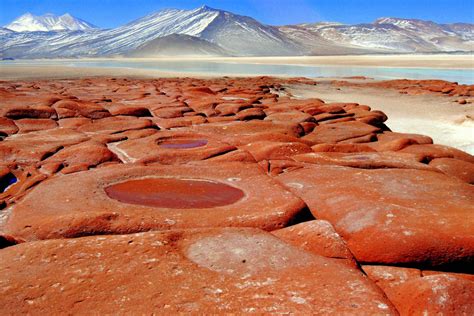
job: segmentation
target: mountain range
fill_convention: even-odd
[[[0,58],[45,58],[78,57],[133,56],[141,57],[191,55],[234,56],[291,56],[314,55],[392,53],[474,52],[474,24],[463,23],[445,24],[413,19],[381,18],[370,24],[349,25],[333,22],[326,22],[279,26],[265,25],[250,17],[238,15],[230,12],[203,6],[193,10],[168,9],[153,13],[119,27],[111,29],[100,29],[87,22],[67,14],[60,16],[49,14],[37,16],[27,13],[0,29]]]

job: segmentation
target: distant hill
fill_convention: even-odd
[[[0,30],[0,57],[26,58],[87,57],[160,54],[199,55],[270,56],[326,55],[337,54],[469,52],[474,51],[474,25],[466,23],[444,24],[414,19],[380,18],[372,23],[349,25],[333,22],[325,22],[280,26],[271,26],[263,24],[252,18],[203,6],[193,10],[168,9],[153,13],[114,29],[101,30],[89,23],[67,14],[60,16],[50,15],[36,16],[25,14]]]
[[[218,46],[203,39],[189,35],[179,34],[172,34],[166,36],[157,38],[146,43],[138,47],[127,55],[131,57],[146,57],[169,56],[225,56],[229,53]]]

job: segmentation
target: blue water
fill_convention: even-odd
[[[474,84],[474,69],[415,68],[375,67],[351,66],[328,66],[292,65],[253,64],[207,61],[130,61],[126,60],[120,61],[116,60],[80,61],[18,61],[3,61],[4,64],[52,65],[61,65],[77,67],[122,68],[148,69],[169,72],[196,73],[235,75],[260,75],[283,76],[306,77],[312,78],[329,77],[367,76],[376,79],[438,79],[456,82],[463,84]]]

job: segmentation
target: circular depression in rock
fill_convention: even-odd
[[[188,149],[193,148],[202,147],[208,144],[208,141],[205,139],[169,139],[167,140],[163,140],[158,142],[159,147],[169,149]]]
[[[205,180],[166,178],[148,178],[144,179],[131,180],[106,187],[105,192],[111,198],[124,203],[135,204],[154,207],[183,209],[198,208],[210,208],[232,204],[241,199],[244,195],[243,191],[237,188],[222,183]]]

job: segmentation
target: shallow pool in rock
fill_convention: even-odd
[[[242,190],[226,184],[207,180],[193,179],[163,178],[147,178],[143,179],[131,180],[106,187],[105,192],[111,198],[119,201],[125,203],[164,208],[189,209],[218,207],[232,204],[240,200],[245,195]]]
[[[0,192],[5,192],[10,186],[14,184],[18,181],[17,179],[12,173],[8,173],[8,174],[0,178]]]
[[[159,140],[158,144],[160,148],[173,149],[188,149],[202,147],[207,145],[208,141],[204,139],[172,139],[168,140]]]

